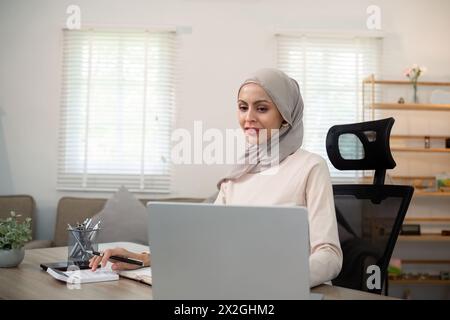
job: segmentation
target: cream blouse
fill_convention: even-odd
[[[310,267],[310,287],[316,286],[331,280],[339,274],[342,264],[342,252],[339,241],[332,188],[328,167],[324,159],[318,155],[299,148],[296,152],[290,155],[278,165],[260,173],[246,174],[236,180],[231,180],[223,183],[214,204],[247,205],[295,205],[308,207],[308,214],[311,252],[309,261]]]

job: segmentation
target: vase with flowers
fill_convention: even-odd
[[[421,74],[422,74],[427,71],[426,67],[421,67],[416,64],[413,64],[412,67],[406,69],[404,73],[405,76],[409,79],[413,86],[413,101],[414,103],[418,103],[417,90],[417,86],[418,80]]]

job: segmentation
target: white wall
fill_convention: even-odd
[[[57,146],[61,68],[62,29],[65,25],[67,5],[74,4],[81,6],[82,25],[130,27],[135,26],[192,26],[192,34],[180,34],[179,71],[180,80],[177,86],[177,127],[193,128],[193,120],[205,120],[205,127],[235,128],[235,105],[236,89],[247,73],[257,69],[276,65],[276,44],[273,34],[275,28],[338,30],[366,30],[366,7],[371,4],[380,5],[382,12],[382,29],[386,34],[384,49],[386,60],[385,73],[400,78],[404,68],[413,63],[425,64],[429,70],[423,79],[450,80],[450,43],[448,39],[450,2],[445,0],[393,1],[331,1],[219,0],[173,0],[169,1],[129,0],[110,1],[104,0],[44,0],[38,1],[16,0],[0,0],[0,194],[12,194],[23,193],[33,195],[38,204],[37,232],[38,238],[52,238],[56,205],[59,198],[66,195],[100,196],[92,193],[71,193],[56,191]],[[207,196],[214,192],[217,179],[227,170],[222,167],[193,165],[176,167],[173,184],[173,195],[188,196]]]

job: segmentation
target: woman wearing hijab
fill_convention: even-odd
[[[273,69],[261,69],[251,76],[241,85],[238,94],[238,122],[248,138],[250,146],[245,156],[250,160],[248,164],[241,164],[234,167],[231,172],[219,181],[220,190],[215,204],[250,205],[295,205],[308,207],[310,238],[310,273],[311,287],[333,279],[339,274],[342,264],[342,253],[338,236],[333,195],[329,171],[325,160],[318,155],[307,151],[301,148],[303,137],[303,102],[297,82],[279,70]],[[258,136],[266,136],[259,134],[261,130],[266,131],[270,140],[274,137],[278,140],[279,165],[265,169],[261,162],[251,161],[255,157],[254,153],[261,149]],[[275,143],[262,143],[262,148],[275,144]],[[272,175],[266,171],[277,169]]]
[[[214,204],[235,205],[295,205],[307,207],[309,216],[310,248],[310,285],[315,286],[333,279],[339,274],[342,264],[342,253],[339,242],[330,175],[325,160],[318,155],[309,152],[301,148],[303,137],[303,102],[297,81],[277,69],[261,69],[246,79],[238,90],[238,117],[239,123],[246,136],[246,151],[236,166],[218,182],[219,192]],[[120,255],[145,261],[150,266],[150,255],[133,253],[119,248],[105,251],[103,257],[96,257],[90,262],[94,271],[99,262],[104,266],[111,255]],[[135,266],[117,262],[112,265],[112,269],[129,269]]]

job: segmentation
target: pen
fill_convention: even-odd
[[[130,264],[141,266],[143,267],[145,262],[137,260],[118,256],[110,256],[109,259],[118,261]],[[104,257],[102,256],[104,255],[96,251],[88,250],[86,252],[92,255]]]

